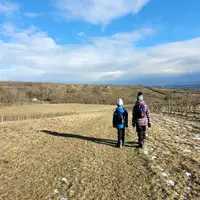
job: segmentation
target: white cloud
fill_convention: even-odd
[[[90,37],[81,32],[80,37],[84,37],[88,44],[76,45],[59,45],[45,33],[40,31],[35,27],[30,27],[24,30],[18,29],[10,24],[3,24],[4,29],[0,34],[7,37],[6,41],[0,40],[0,80],[30,80],[70,82],[83,82],[104,81],[123,79],[128,76],[134,78],[144,75],[167,74],[182,74],[190,72],[200,72],[200,60],[199,56],[200,48],[200,38],[196,38],[191,40],[164,44],[146,48],[137,48],[137,42],[151,35],[155,31],[150,29],[143,29],[126,33],[119,33],[106,37]]]
[[[86,38],[91,40],[95,45],[99,47],[103,47],[106,48],[106,46],[112,46],[110,47],[119,46],[132,46],[132,44],[142,39],[155,33],[155,30],[146,28],[147,29],[142,29],[135,31],[133,31],[129,33],[117,33],[111,36],[105,37],[90,37],[92,38],[82,35]]]
[[[97,81],[105,79],[108,80],[112,80],[120,77],[125,74],[127,73],[124,71],[109,71],[107,72],[95,72],[89,73],[84,75],[85,78],[89,78],[92,81]]]
[[[14,32],[15,34],[16,28],[13,24],[9,23],[3,23],[5,24],[0,24],[0,34],[6,36],[11,36]]]
[[[1,13],[6,14],[12,14],[14,12],[19,10],[19,5],[16,3],[8,1],[5,0],[4,2],[4,0],[0,2],[0,15]]]
[[[42,13],[30,12],[25,12],[24,15],[25,17],[30,18],[37,18],[38,17],[43,16],[46,14],[44,13],[40,12]]]
[[[124,16],[129,13],[136,14],[150,1],[148,0],[74,0],[57,0],[56,3],[57,8],[59,8],[62,13],[62,15],[68,18],[84,20],[93,24],[101,24],[105,25],[107,24],[114,19]]]
[[[161,72],[168,74],[179,74],[182,72],[174,68],[168,68],[170,69],[165,69]]]

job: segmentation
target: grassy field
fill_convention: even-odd
[[[8,106],[0,108],[0,122],[11,121],[20,121],[27,120],[44,118],[48,118],[62,116],[72,115],[78,113],[84,113],[97,112],[109,109],[114,106],[99,105],[97,104],[74,104],[71,103],[67,104],[38,104],[20,105],[16,105]]]
[[[36,104],[20,105],[16,105],[8,106],[0,108],[0,113],[4,114],[5,115],[17,115],[24,114],[22,115],[31,114],[40,114],[45,113],[43,114],[54,113],[65,113],[70,112],[68,113],[75,112],[79,113],[86,112],[90,112],[99,111],[112,108],[113,106],[108,105],[88,104],[77,104],[70,103],[66,104]]]
[[[146,200],[153,199],[157,200],[188,199],[196,200],[199,199],[200,183],[200,159],[199,148],[200,124],[182,118],[170,117],[166,115],[158,114],[152,114],[153,123],[152,127],[149,131],[149,136],[143,151],[137,148],[135,131],[131,126],[127,130],[126,143],[124,148],[120,149],[115,147],[117,137],[116,130],[112,128],[112,114],[114,110],[113,106],[70,104],[66,105],[38,105],[14,106],[1,109],[5,114],[28,112],[66,112],[77,111],[74,115],[42,119],[0,123],[0,140],[1,144],[0,155],[0,199],[3,200],[11,199],[16,200],[41,200],[45,199],[52,200],[64,200],[68,199],[73,200],[99,199],[106,200],[124,200],[135,199]]]

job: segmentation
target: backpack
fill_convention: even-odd
[[[137,104],[135,107],[134,111],[135,111],[136,120],[137,119],[144,118],[146,113],[145,105],[143,104]]]
[[[115,121],[116,125],[121,124],[125,124],[124,115],[125,114],[121,112],[117,110],[116,109]]]

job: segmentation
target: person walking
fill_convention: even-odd
[[[113,127],[116,128],[117,128],[118,138],[118,140],[117,147],[121,148],[124,144],[125,140],[125,128],[128,128],[128,113],[124,107],[123,106],[123,101],[122,99],[118,99],[117,102],[117,107],[113,114]]]
[[[136,131],[138,136],[138,140],[139,148],[143,148],[144,142],[144,141],[146,138],[146,126],[148,125],[149,129],[151,127],[150,114],[149,108],[147,104],[146,105],[143,98],[143,94],[142,92],[138,92],[137,97],[137,102],[136,100],[134,107],[133,105],[132,116],[132,126],[135,127],[136,127]]]

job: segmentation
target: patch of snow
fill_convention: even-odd
[[[151,168],[154,169],[156,167],[153,165],[151,165]]]
[[[185,153],[191,153],[193,151],[186,149],[182,151]]]
[[[192,191],[191,190],[191,188],[189,187],[187,187],[188,192]]]
[[[150,154],[148,152],[148,148],[144,148],[144,154],[146,155]]]
[[[174,181],[170,180],[168,180],[167,183],[168,186],[170,186],[174,187],[175,185]]]
[[[67,179],[66,178],[62,178],[61,182],[62,181],[64,183],[68,183]]]
[[[152,156],[151,159],[152,160],[156,159],[157,157],[156,156]]]
[[[195,146],[195,148],[194,146],[195,150],[200,150],[200,146]]]
[[[32,97],[31,101],[35,102],[39,100],[37,98],[33,98]]]
[[[192,178],[192,174],[188,172],[185,173],[188,178],[191,179]]]
[[[200,141],[200,136],[197,136],[193,139],[198,140]]]
[[[160,174],[164,177],[167,177],[168,176],[167,173],[164,172]]]
[[[53,192],[53,195],[55,195],[59,194],[59,192],[56,188]]]
[[[73,196],[75,192],[72,190],[70,191],[69,192],[69,197],[72,197]]]
[[[161,171],[165,171],[164,170],[161,166],[157,165],[156,168]]]
[[[181,199],[185,200],[189,200],[188,199],[186,196],[181,195]]]
[[[194,128],[191,126],[187,126],[188,129],[192,130]]]
[[[68,198],[66,197],[61,197],[60,200],[68,200]]]

